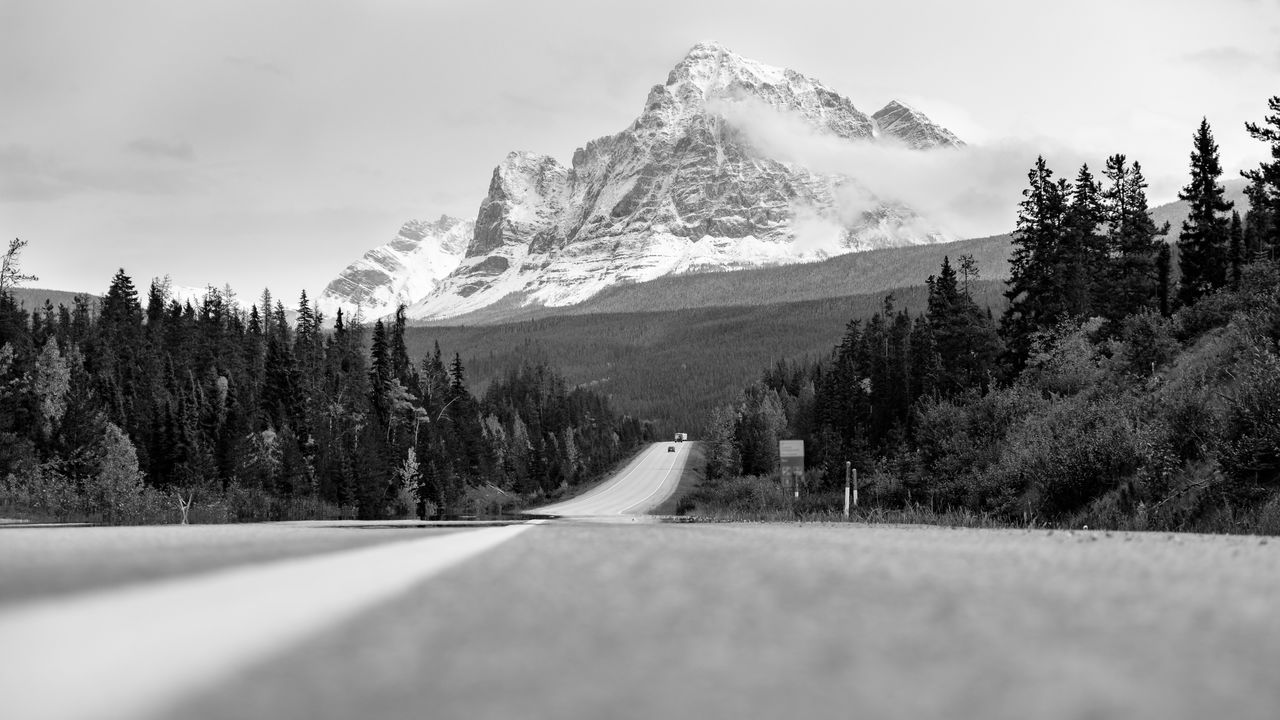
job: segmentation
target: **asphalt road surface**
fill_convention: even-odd
[[[602,517],[646,514],[660,505],[676,490],[692,443],[661,443],[653,444],[644,450],[613,478],[580,496],[561,503],[540,508],[531,512],[562,517]]]
[[[301,524],[243,527],[248,544],[233,542],[222,527],[127,529],[3,529],[0,537],[0,717],[27,718],[512,718],[798,717],[923,718],[1280,718],[1280,541],[1254,537],[797,524],[668,524],[615,515],[478,528]],[[115,581],[111,568],[137,566],[124,556],[140,555],[165,568]],[[213,557],[227,547],[230,560],[193,566],[161,560],[170,546],[174,554]],[[86,559],[100,570],[80,584],[50,583],[48,577],[81,570]],[[283,547],[281,558],[267,558],[262,546]],[[623,512],[626,501],[590,511]],[[148,545],[147,531],[168,538]]]

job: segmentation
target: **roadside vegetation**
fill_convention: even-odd
[[[143,303],[122,269],[99,303],[83,295],[55,308],[51,301],[32,313],[14,300],[13,288],[32,279],[18,269],[23,242],[14,240],[4,255],[0,287],[0,517],[109,523],[222,522],[351,517],[374,519],[510,510],[548,500],[600,476],[652,435],[642,422],[616,413],[606,397],[589,389],[572,387],[546,365],[531,361],[516,364],[478,396],[470,390],[462,360],[447,361],[437,345],[416,365],[408,360],[403,313],[370,326],[338,316],[328,333],[316,308],[302,295],[295,324],[268,293],[246,313],[224,293],[211,288],[201,303],[184,305],[170,299],[164,282],[153,282]]]
[[[944,260],[938,274],[929,278],[927,310],[914,314],[895,306],[891,296],[871,319],[852,321],[826,360],[777,364],[706,421],[706,481],[679,509],[700,517],[835,518],[842,509],[846,460],[858,470],[862,517],[944,522],[1153,530],[1280,533],[1280,96],[1269,101],[1270,117],[1247,131],[1269,146],[1272,160],[1247,173],[1249,206],[1243,214],[1224,200],[1216,145],[1207,121],[1195,131],[1188,183],[1180,196],[1191,208],[1171,245],[1149,216],[1141,166],[1119,154],[1107,159],[1100,181],[1085,166],[1070,183],[1056,178],[1042,158],[1032,167],[1019,214],[1005,305],[998,318],[971,293],[973,262]],[[806,466],[798,502],[778,472],[778,439],[804,439]]]

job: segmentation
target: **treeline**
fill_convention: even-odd
[[[1269,145],[1272,160],[1247,173],[1250,205],[1243,217],[1223,199],[1218,151],[1207,120],[1195,132],[1188,181],[1179,196],[1191,206],[1171,252],[1167,227],[1156,227],[1150,218],[1141,166],[1120,154],[1108,158],[1100,181],[1084,166],[1072,182],[1056,179],[1043,158],[1036,159],[1020,204],[1005,307],[998,320],[967,291],[973,264],[945,262],[928,283],[928,310],[913,317],[886,300],[883,309],[865,322],[853,321],[827,360],[775,366],[743,391],[738,403],[715,410],[706,426],[707,481],[682,509],[706,514],[746,507],[761,512],[760,497],[786,503],[788,495],[776,492],[779,438],[806,440],[804,494],[793,512],[822,514],[840,507],[847,460],[860,471],[863,496],[879,507],[921,517],[958,513],[1000,521],[1140,528],[1280,531],[1280,244],[1280,96],[1263,125],[1248,124],[1248,133]]]
[[[328,331],[317,308],[302,294],[294,323],[269,292],[246,312],[224,293],[210,288],[202,302],[181,304],[170,298],[164,282],[153,282],[141,301],[130,278],[121,270],[98,305],[86,298],[28,313],[7,291],[24,278],[16,267],[22,243],[14,240],[5,256],[0,304],[0,509],[34,516],[123,522],[264,520],[321,517],[380,518],[477,512],[515,507],[591,479],[632,452],[647,436],[641,422],[616,414],[605,398],[589,390],[570,387],[546,365],[521,364],[477,398],[468,388],[463,362],[443,357],[438,345],[417,364],[406,349],[403,308],[392,321],[367,326],[338,314]]]

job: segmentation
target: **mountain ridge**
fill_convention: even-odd
[[[465,256],[430,292],[409,306],[410,318],[435,319],[461,315],[498,304],[562,306],[578,303],[620,282],[645,281],[664,276],[810,261],[877,247],[930,243],[953,239],[906,206],[872,197],[854,178],[821,174],[792,163],[773,159],[756,147],[737,121],[716,110],[727,104],[752,112],[784,113],[798,118],[819,133],[850,142],[894,142],[921,150],[962,147],[959,138],[896,100],[870,116],[827,85],[798,72],[747,59],[712,41],[695,45],[669,72],[665,83],[651,87],[640,115],[621,132],[594,139],[574,151],[568,167],[549,155],[525,151],[510,152],[493,171]],[[366,294],[395,283],[395,271],[365,284]],[[357,294],[331,283],[334,301]]]

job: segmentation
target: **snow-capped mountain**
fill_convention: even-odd
[[[940,147],[960,147],[964,144],[950,131],[932,122],[920,112],[896,100],[891,102],[872,116],[876,124],[878,136],[890,136],[895,137],[914,149],[930,149]]]
[[[334,318],[339,307],[349,314],[358,308],[368,317],[378,317],[394,312],[399,303],[410,304],[428,295],[441,279],[457,268],[472,241],[476,222],[443,216],[434,221],[412,220],[404,224],[395,238],[383,245],[373,249],[351,264],[324,289],[317,302],[327,318]]]
[[[640,117],[622,132],[593,141],[575,151],[567,168],[551,156],[514,151],[495,169],[466,251],[457,267],[408,309],[412,319],[448,318],[499,304],[561,306],[580,302],[617,283],[650,280],[664,275],[809,261],[872,248],[936,242],[950,238],[905,206],[876,199],[855,178],[822,174],[772,157],[754,141],[743,115],[762,113],[800,122],[815,134],[838,142],[875,143],[888,140],[921,150],[962,145],[958,138],[920,113],[895,101],[871,116],[859,111],[852,102],[820,82],[792,70],[771,67],[740,56],[713,42],[696,45],[671,71],[665,83],[652,88]],[[379,282],[394,283],[401,276],[388,267]]]
[[[217,293],[223,301],[238,310],[247,312],[252,304],[252,300],[247,301],[228,286],[218,287],[212,285],[198,286],[177,285],[173,283],[171,278],[167,275],[161,278],[154,278],[152,282],[156,284],[167,302],[172,301],[181,306],[190,305],[194,308],[198,308],[203,305],[212,293]],[[145,306],[149,299],[145,291],[140,299]]]

